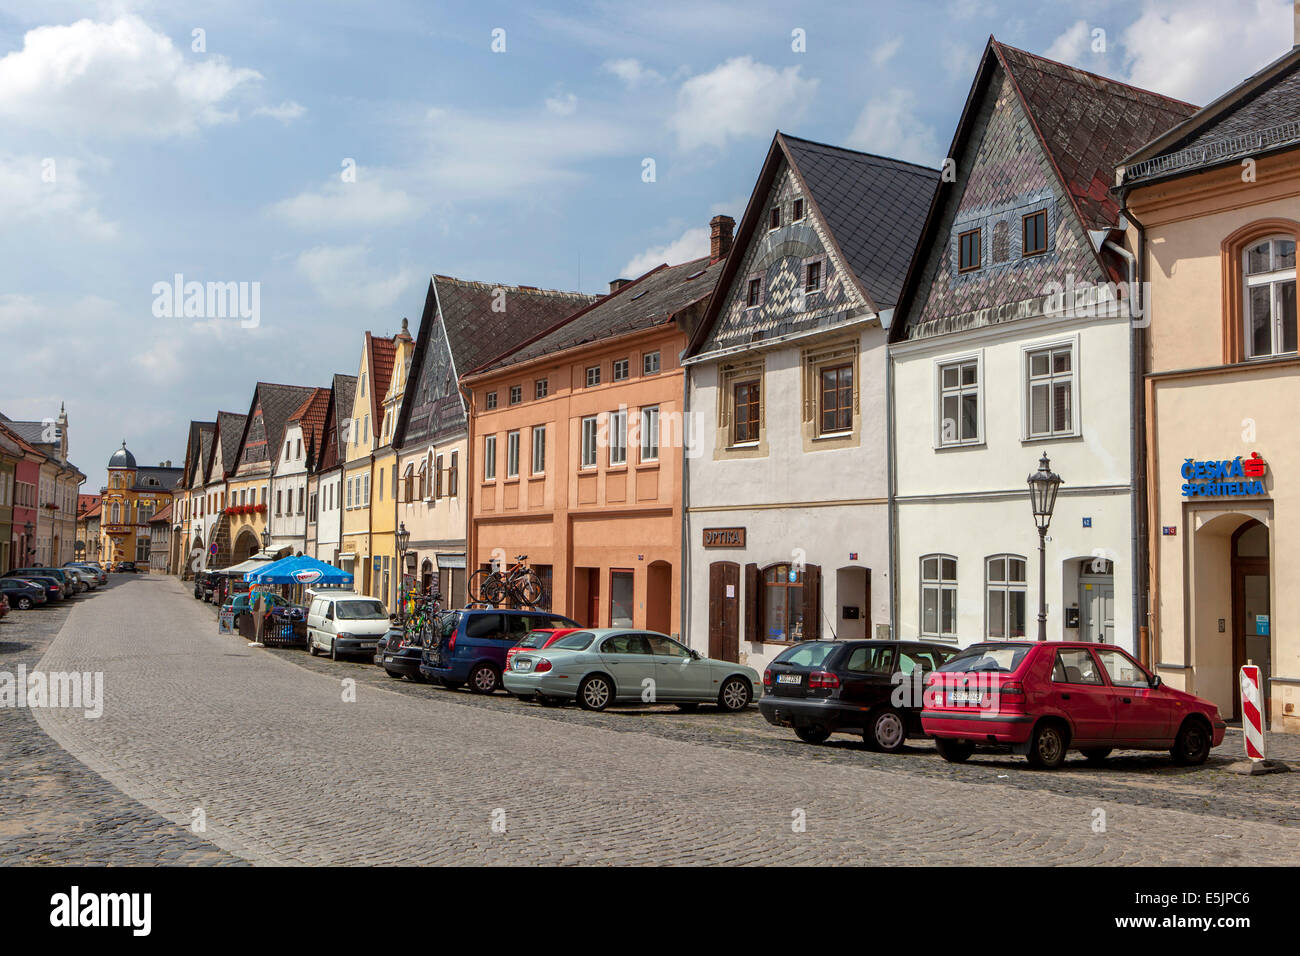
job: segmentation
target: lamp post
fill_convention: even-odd
[[[405,556],[409,544],[410,532],[406,529],[403,520],[400,524],[396,535],[399,553],[398,572],[399,626],[405,627],[405,611],[406,599],[404,589],[404,580]]]
[[[35,554],[35,550],[32,539],[34,531],[34,526],[31,521],[27,521],[24,526],[25,536],[25,549],[26,553],[22,559],[24,564],[31,560],[31,556]]]
[[[265,552],[269,551],[269,547],[271,539],[271,534],[268,526],[263,529],[260,536],[263,551]]]
[[[1053,512],[1058,490],[1062,482],[1061,477],[1050,471],[1050,462],[1045,451],[1040,460],[1038,471],[1029,475],[1027,479],[1033,512],[1039,535],[1040,569],[1039,605],[1038,624],[1038,641],[1046,641],[1045,558],[1045,539]]]

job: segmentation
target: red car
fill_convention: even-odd
[[[557,640],[566,635],[583,629],[581,628],[546,628],[530,630],[515,646],[506,649],[505,669],[510,670],[513,658],[520,650],[539,650],[549,646]]]
[[[1026,756],[1031,766],[1053,770],[1062,764],[1068,750],[1079,750],[1089,762],[1100,763],[1115,749],[1169,750],[1176,764],[1204,764],[1212,747],[1222,742],[1226,726],[1214,703],[1169,687],[1120,648],[1108,645],[1056,641],[982,643],[967,648],[928,677],[921,719],[923,730],[935,739],[940,754],[951,763],[967,760],[978,744],[1006,748]]]

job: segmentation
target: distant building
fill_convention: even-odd
[[[172,467],[170,459],[155,466],[139,466],[123,440],[121,448],[112,455],[108,463],[109,481],[102,498],[101,535],[101,560],[112,562],[133,561],[141,568],[149,566],[151,550],[150,523],[155,516],[171,505],[173,495],[183,476],[183,467]]]

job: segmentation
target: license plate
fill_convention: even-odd
[[[514,669],[517,671],[523,671],[530,670],[532,665],[531,660],[523,659],[517,659],[514,663]]]
[[[781,684],[800,684],[802,680],[802,676],[798,674],[779,674],[776,681]]]
[[[394,659],[393,655],[385,655],[383,659],[385,663],[390,663]]]
[[[981,703],[983,696],[982,692],[964,691],[953,691],[949,693],[949,701],[950,705],[977,705]]]

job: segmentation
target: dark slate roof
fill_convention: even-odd
[[[217,417],[217,427],[219,434],[223,468],[226,474],[217,477],[221,479],[233,472],[238,463],[237,456],[246,418],[244,414],[219,411]],[[209,472],[215,459],[215,448],[209,450],[209,458],[205,466],[205,472]],[[211,482],[212,476],[208,473],[206,480]]]
[[[107,467],[110,468],[133,469],[137,467],[137,461],[133,454],[127,449],[126,444],[124,440],[120,449],[113,453],[109,460]]]
[[[458,376],[490,362],[521,343],[595,301],[598,297],[578,293],[543,290],[527,286],[502,286],[435,275],[434,282],[448,341]],[[494,312],[492,308],[498,289],[504,290],[504,312]]]
[[[184,469],[179,467],[144,466],[136,469],[135,474],[135,482],[132,490],[147,491],[155,491],[160,489],[170,491],[175,489],[183,479]],[[157,484],[150,484],[151,480]]]
[[[1116,167],[1138,147],[1187,119],[1198,109],[1190,104],[1109,79],[1008,46],[990,38],[990,45],[1011,77],[1024,106],[1086,229],[1113,229],[1118,225],[1119,205],[1110,191]]]
[[[516,350],[473,371],[483,371],[518,364],[588,343],[661,325],[671,321],[677,313],[711,294],[723,266],[723,261],[710,265],[708,256],[675,266],[662,265],[539,334]]]
[[[1300,145],[1300,112],[1296,106],[1300,99],[1300,45],[1195,113],[1182,125],[1148,143],[1124,160],[1123,186],[1202,171],[1224,163],[1237,163],[1247,157]]]
[[[268,452],[267,462],[273,469],[278,457],[276,453],[283,441],[288,418],[312,392],[312,387],[259,382],[256,386],[253,399],[240,441],[241,455],[253,414],[260,404]]]
[[[936,170],[897,160],[819,143],[780,133],[790,160],[818,208],[846,262],[873,303],[880,309],[892,307],[897,301],[915,245],[940,176]]]

